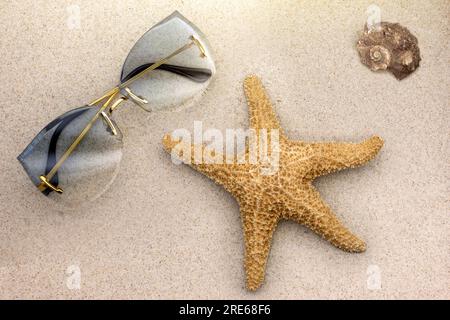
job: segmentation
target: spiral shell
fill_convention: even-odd
[[[387,70],[393,73],[396,78],[400,80],[406,77],[417,69],[421,60],[420,55],[417,38],[409,32],[409,30],[397,23],[382,22],[371,29],[366,25],[357,43],[357,48],[362,63],[368,66],[372,71]]]

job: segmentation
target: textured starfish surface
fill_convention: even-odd
[[[163,140],[163,144],[167,152],[175,153],[196,170],[220,184],[236,198],[239,204],[244,232],[245,242],[245,259],[246,285],[249,290],[256,290],[262,284],[273,233],[280,219],[292,220],[306,226],[338,248],[350,252],[364,252],[366,247],[364,242],[348,230],[338,219],[327,204],[322,199],[312,183],[315,178],[339,170],[363,165],[375,156],[383,145],[382,139],[376,136],[359,143],[324,142],[314,143],[289,140],[283,132],[268,96],[259,78],[255,76],[248,76],[243,83],[248,102],[250,117],[250,126],[258,135],[267,130],[278,129],[279,134],[278,147],[273,149],[279,151],[279,164],[275,173],[267,174],[263,169],[268,165],[259,161],[255,163],[238,161],[238,157],[225,163],[195,163],[194,158],[196,147],[204,151],[207,146],[191,144],[166,134]],[[179,147],[184,143],[188,143],[191,151],[188,160]],[[248,156],[248,146],[245,150],[245,156]]]

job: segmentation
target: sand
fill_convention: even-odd
[[[419,70],[401,82],[388,73],[373,73],[360,63],[355,47],[358,30],[362,29],[370,1],[181,1],[121,1],[71,1],[3,1],[0,7],[1,46],[0,99],[1,103],[0,268],[0,298],[240,298],[249,299],[374,298],[450,298],[449,281],[449,115],[450,7],[448,1],[377,1],[383,20],[402,23],[418,37],[423,61]],[[340,251],[305,228],[294,223],[283,222],[275,232],[264,286],[255,293],[246,291],[243,264],[244,245],[238,206],[232,197],[211,181],[187,167],[173,165],[160,144],[164,133],[179,128],[193,129],[193,121],[203,121],[204,128],[247,128],[248,118],[242,83],[246,74],[258,74],[269,91],[282,124],[292,139],[358,141],[375,134],[382,136],[386,143],[377,158],[367,166],[323,177],[315,185],[339,217],[350,229],[366,241],[368,248],[364,254],[351,254]],[[57,207],[37,192],[15,158],[43,126],[68,109],[85,104],[116,84],[122,64],[128,51],[143,32],[176,9],[195,23],[207,34],[215,55],[217,74],[203,98],[194,105],[169,111],[147,114],[128,102],[114,115],[124,134],[123,159],[115,183],[96,201],[74,210]],[[80,9],[80,24],[71,17]]]

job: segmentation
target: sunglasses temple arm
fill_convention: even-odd
[[[191,35],[190,39],[191,41],[186,44],[173,52],[168,56],[156,62],[147,68],[143,70],[136,75],[118,86],[119,89],[123,89],[133,82],[137,80],[149,72],[168,62],[172,58],[177,55],[195,45],[199,48],[202,57],[206,57],[206,52],[204,47],[198,39]],[[99,98],[89,103],[89,106],[93,106],[106,98],[110,96],[117,87],[115,87],[107,92]]]
[[[107,98],[108,99],[93,117],[79,135],[64,153],[58,161],[46,175],[40,177],[41,183],[38,187],[41,192],[50,187],[50,188],[57,191],[62,194],[62,190],[56,186],[51,185],[49,181],[53,178],[57,171],[78,145],[89,131],[95,122],[106,109],[120,90],[127,87],[128,85],[137,80],[147,73],[166,63],[175,56],[195,45],[197,45],[203,57],[205,54],[204,48],[196,38],[192,36],[191,41],[178,49],[166,57],[153,64],[125,82],[118,86],[108,91],[101,97],[91,102],[88,106],[92,106]]]

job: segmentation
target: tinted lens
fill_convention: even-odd
[[[116,174],[122,154],[122,136],[116,125],[117,135],[113,135],[109,126],[100,117],[79,144],[62,165],[50,181],[53,185],[58,186],[65,191],[61,195],[46,189],[43,193],[65,204],[74,205],[97,198],[109,186]],[[38,187],[41,182],[39,177],[48,173],[97,112],[100,107],[90,107],[86,106],[69,111],[53,121],[40,132],[27,147],[18,158],[33,183]]]
[[[167,63],[148,73],[128,86],[132,92],[148,101],[147,105],[143,106],[147,111],[162,109],[167,107],[181,105],[198,95],[207,87],[212,76],[216,72],[209,45],[204,35],[190,22],[179,13],[175,12],[145,33],[131,50],[123,66],[121,78],[121,84],[146,68],[171,54],[191,41],[193,35],[205,49],[206,57],[201,56],[199,48],[194,45],[171,59]]]

